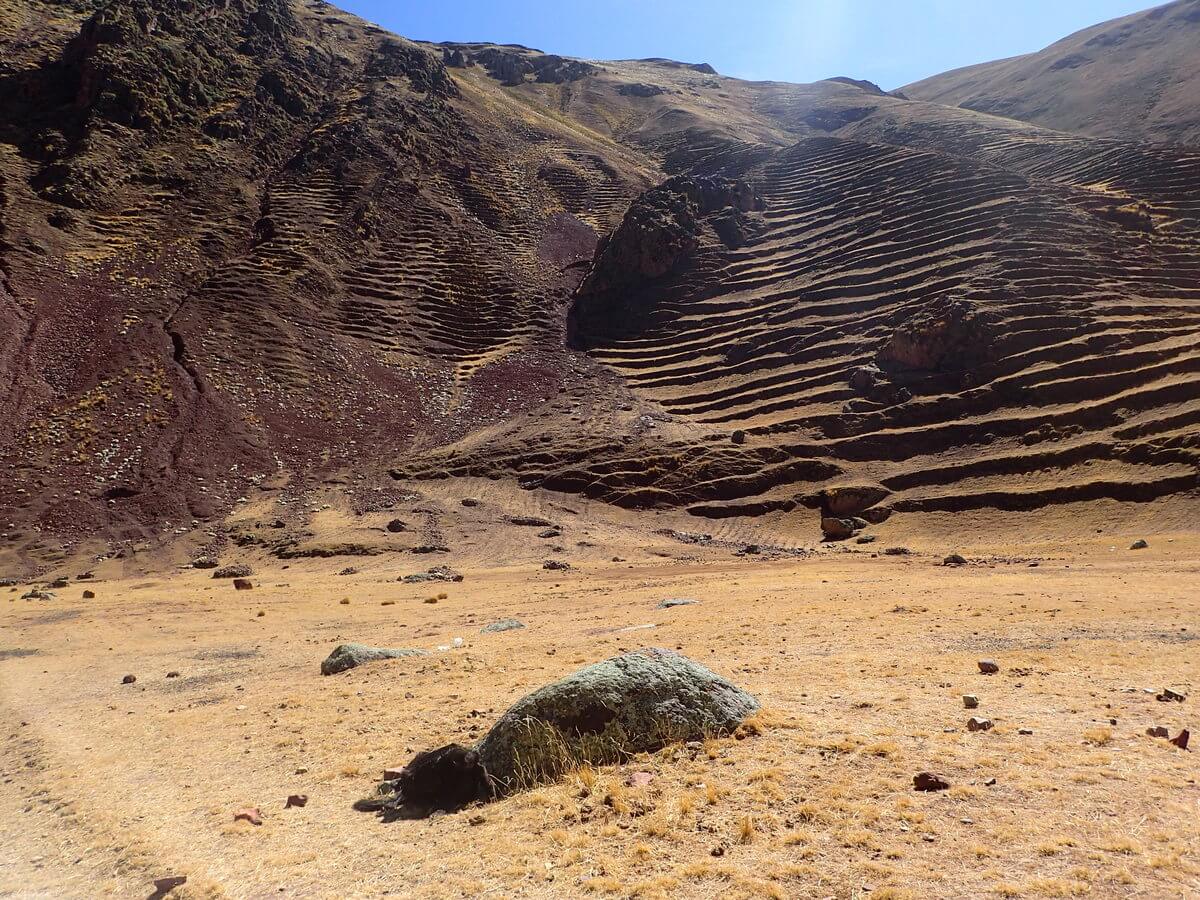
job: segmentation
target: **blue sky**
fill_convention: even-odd
[[[888,90],[948,69],[1036,50],[1080,28],[1156,5],[1146,0],[789,0],[607,0],[600,2],[564,0],[334,0],[340,6],[397,33],[416,39],[517,43],[564,55],[603,59],[661,56],[692,62],[709,62],[724,74],[745,78],[806,82],[837,75],[870,79]]]

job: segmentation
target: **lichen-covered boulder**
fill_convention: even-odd
[[[387,659],[428,655],[427,651],[419,649],[406,649],[376,648],[356,643],[338,645],[321,664],[321,673],[326,676],[339,673],[369,662]]]
[[[655,751],[670,743],[729,733],[761,706],[756,698],[699,664],[667,649],[647,648],[599,662],[525,696],[509,709],[475,748],[495,794],[500,795],[558,778],[580,764],[610,764],[639,752]]]

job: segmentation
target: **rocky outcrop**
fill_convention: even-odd
[[[489,75],[507,86],[519,85],[532,78],[535,82],[560,84],[574,81],[601,72],[599,68],[589,63],[516,46],[475,45],[465,44],[442,44],[443,60],[447,66],[459,68],[477,64],[485,68]]]
[[[888,341],[876,354],[877,364],[886,371],[963,371],[983,365],[991,358],[995,335],[991,317],[969,301],[950,299],[931,303],[921,308],[898,326]]]
[[[651,290],[657,281],[690,268],[703,246],[737,248],[759,224],[754,214],[764,209],[765,204],[748,182],[721,177],[676,176],[640,196],[629,209],[620,225],[599,244],[588,272],[575,294],[568,324],[570,340],[578,346],[588,346],[593,337],[619,332],[628,321],[646,313],[653,305]]]

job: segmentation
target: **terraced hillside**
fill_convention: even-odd
[[[582,493],[626,508],[675,510],[812,541],[822,512],[871,518],[977,508],[1023,509],[1090,499],[1196,498],[1200,407],[1200,153],[1076,136],[958,108],[901,99],[847,78],[807,85],[737,82],[698,62],[573,60],[515,46],[413,44],[318,2],[232,2],[205,14],[182,0],[0,0],[0,432],[0,496],[7,497],[5,547],[27,561],[148,545],[214,526],[241,499],[341,485],[350,494],[460,475],[514,479],[527,488]],[[303,524],[311,508],[280,504],[281,520]]]

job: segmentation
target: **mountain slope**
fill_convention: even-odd
[[[1194,145],[1200,143],[1200,0],[1178,0],[1172,3],[1085,29],[1035,53],[962,68],[907,85],[899,91],[907,97],[971,109],[1040,124],[1051,128],[1095,136]]]
[[[893,97],[844,79],[808,85],[742,82],[672,60],[582,62],[514,46],[415,44],[320,3],[236,0],[202,11],[186,0],[0,1],[0,437],[0,496],[7,497],[5,547],[24,561],[158,545],[179,536],[204,544],[238,501],[267,502],[275,549],[292,553],[320,502],[334,498],[363,515],[430,478],[484,476],[727,524],[783,543],[813,541],[832,486],[859,489],[832,506],[870,516],[979,508],[1021,509],[1102,498],[1193,497],[1197,486],[1200,155],[1186,150],[1075,137],[979,113]]]

